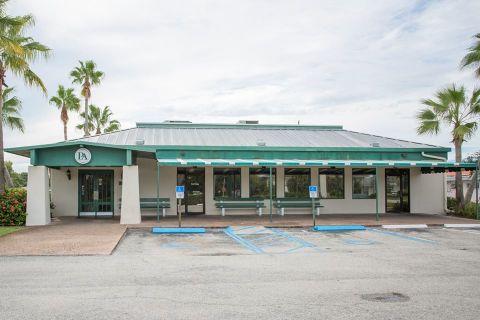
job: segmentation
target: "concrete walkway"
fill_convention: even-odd
[[[106,220],[80,219],[68,217],[70,218],[62,218],[48,226],[28,227],[23,230],[1,237],[0,238],[0,256],[37,255],[35,256],[50,255],[109,255],[113,251],[125,232],[126,226],[119,225],[118,221]]]

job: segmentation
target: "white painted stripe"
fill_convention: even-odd
[[[407,225],[382,225],[382,228],[389,229],[416,229],[427,228],[429,227],[425,224],[411,224]]]
[[[299,164],[301,166],[305,166],[306,164],[306,162],[304,161],[300,161]]]
[[[449,228],[480,228],[480,224],[444,224],[444,227]]]

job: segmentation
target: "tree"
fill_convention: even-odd
[[[49,103],[54,105],[61,111],[60,118],[63,123],[64,129],[64,140],[68,140],[67,133],[67,126],[69,119],[68,112],[73,111],[78,112],[80,108],[80,100],[75,96],[73,88],[69,88],[65,89],[63,85],[58,85],[57,96],[52,96]]]
[[[95,131],[95,134],[107,133],[119,130],[121,126],[119,121],[111,119],[113,114],[108,106],[102,109],[94,105],[90,105],[89,108],[88,121],[84,121],[84,123],[87,122],[88,127],[88,132]],[[79,124],[76,128],[84,130],[86,124]],[[80,115],[85,120],[85,114],[83,111]]]
[[[13,170],[13,165],[12,161],[5,161],[5,165],[6,173],[11,177],[11,181],[12,187],[16,188],[21,187],[26,187],[27,185],[27,181],[28,175],[26,172],[22,172],[18,173]]]
[[[70,75],[72,79],[72,84],[81,84],[82,87],[81,94],[84,98],[85,101],[84,106],[84,115],[85,113],[83,129],[84,127],[84,136],[89,136],[88,125],[87,126],[88,116],[88,112],[89,100],[91,97],[91,86],[99,85],[104,76],[103,72],[96,70],[97,66],[93,60],[88,60],[84,62],[79,61],[80,66],[71,71]]]
[[[466,95],[466,91],[464,86],[457,88],[454,83],[453,85],[437,92],[434,99],[428,99],[422,100],[422,104],[426,107],[417,114],[419,125],[417,129],[418,134],[438,134],[442,124],[451,128],[452,139],[455,149],[455,162],[461,162],[462,158],[462,146],[463,142],[472,137],[477,129],[478,124],[477,122],[480,116],[480,89],[474,89],[469,99]],[[462,179],[461,172],[456,172],[455,180],[457,205],[457,212],[462,212],[464,208],[464,200]]]
[[[465,55],[461,61],[460,65],[461,69],[468,67],[474,68],[474,72],[476,76],[476,77],[480,78],[480,33],[479,33],[474,36],[476,40],[473,45],[469,48],[469,52]]]
[[[476,185],[476,184],[478,177],[478,173],[479,172],[475,171],[472,176],[470,185],[469,186],[465,194],[465,203],[467,203],[471,202],[472,198]],[[478,163],[478,162],[480,158],[480,151],[478,151],[473,154],[469,155],[464,161],[464,162],[473,163]]]
[[[10,97],[10,95],[14,90],[14,86],[9,88],[4,89],[3,94],[3,106],[2,123],[6,126],[13,130],[18,130],[23,133],[25,129],[23,120],[20,116],[20,111],[22,107],[22,103],[20,99],[16,96]]]
[[[3,96],[3,87],[8,87],[6,83],[6,74],[9,72],[23,79],[26,85],[39,87],[46,95],[46,89],[44,84],[38,75],[31,70],[30,64],[38,60],[38,58],[48,58],[50,49],[44,45],[36,41],[31,37],[25,35],[26,29],[34,25],[34,18],[30,15],[10,17],[5,11],[8,0],[0,0],[0,116],[3,121],[3,109],[4,105]],[[0,126],[0,168],[4,168],[3,122]],[[5,188],[5,179],[4,170],[0,170],[0,193],[4,192]]]

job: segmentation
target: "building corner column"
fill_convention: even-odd
[[[141,222],[140,200],[139,189],[139,171],[137,165],[130,166],[123,166],[122,197],[120,224],[140,224]]]
[[[27,196],[27,209],[26,226],[33,226],[46,225],[51,222],[50,211],[49,186],[48,170],[46,166],[29,166],[28,169]]]

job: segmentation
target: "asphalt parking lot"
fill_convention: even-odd
[[[413,230],[390,230],[375,228],[359,231],[332,233],[313,232],[306,229],[276,229],[243,226],[227,229],[210,229],[206,234],[192,235],[155,235],[146,230],[129,230],[111,256],[0,257],[0,306],[2,319],[214,319],[292,319],[478,319],[480,307],[480,278],[478,274],[480,263],[480,230],[433,228]]]

